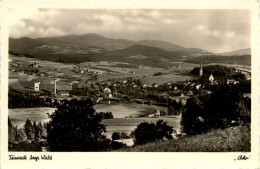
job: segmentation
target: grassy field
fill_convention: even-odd
[[[140,79],[143,84],[152,85],[153,83],[162,84],[169,82],[173,82],[184,81],[192,79],[192,78],[193,77],[180,75],[172,74],[173,73],[159,76],[151,76],[145,77]]]
[[[208,133],[200,135],[194,136],[185,136],[177,140],[158,141],[158,142],[149,143],[145,145],[140,145],[127,148],[120,149],[119,151],[124,152],[250,152],[251,148],[251,141],[250,143],[251,138],[250,131],[247,127],[241,126],[234,128],[228,128],[224,130],[214,130]]]
[[[103,123],[106,127],[107,132],[104,134],[109,138],[111,137],[113,132],[124,132],[128,134],[129,135],[137,126],[138,125],[143,122],[155,122],[159,120],[161,120],[166,121],[168,125],[173,126],[173,130],[174,129],[178,131],[180,130],[180,117],[158,117],[154,118],[124,118],[106,119],[102,120],[102,125]]]
[[[14,126],[18,126],[18,128],[23,127],[27,119],[31,120],[31,122],[37,121],[35,122],[37,123],[41,121],[42,123],[44,122],[48,122],[50,119],[47,114],[47,113],[51,113],[50,114],[55,111],[55,108],[43,107],[39,108],[25,108],[13,109],[9,109],[9,111],[8,115],[13,125]]]
[[[98,104],[94,105],[95,110],[98,112],[112,112],[114,117],[114,118],[118,118],[133,117],[139,117],[143,115],[145,115],[146,112],[152,112],[148,114],[156,113],[158,109],[160,112],[161,110],[167,112],[167,107],[153,105],[143,104],[137,104],[133,103],[129,104],[123,103],[119,103],[121,104],[109,104],[111,105],[105,104]]]

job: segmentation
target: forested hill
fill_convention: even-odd
[[[38,38],[32,39],[34,38],[25,37],[16,39],[12,38],[9,38],[9,53],[19,56],[22,56],[58,62],[69,63],[80,63],[88,61],[121,61],[129,63],[141,63],[147,65],[163,67],[171,62],[175,62],[184,61],[192,63],[199,63],[203,60],[204,63],[227,63],[244,64],[251,65],[251,55],[242,55],[241,52],[245,54],[246,50],[229,52],[224,56],[225,52],[219,55],[199,48],[187,48],[168,42],[156,40],[146,40],[136,41],[125,39],[112,39],[93,33],[82,35],[69,35],[58,37]],[[234,54],[234,57],[229,55]],[[240,55],[236,55],[237,52]]]
[[[237,64],[246,65],[251,65],[251,55],[244,55],[236,56],[238,55],[228,56],[216,56],[210,55],[212,56],[204,56],[189,58],[186,60],[184,61],[186,62],[199,64],[202,60],[204,64],[217,63]]]
[[[203,66],[203,74],[211,74],[215,77],[213,78],[224,79],[231,78],[239,80],[245,80],[246,78],[244,74],[239,73],[235,71],[235,68],[225,67],[227,66],[215,65],[210,65],[206,66]],[[190,73],[195,75],[199,75],[199,67],[195,67]]]

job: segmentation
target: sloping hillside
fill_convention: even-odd
[[[21,37],[23,38],[16,39],[10,38],[9,41],[9,51],[12,50],[10,51],[21,52],[25,52],[29,50],[30,49],[44,45],[46,44],[43,42],[38,41],[27,37]]]
[[[245,48],[247,49],[242,49],[229,52],[224,53],[220,53],[219,55],[228,56],[233,56],[237,55],[235,56],[247,55],[251,55],[251,48]]]
[[[57,37],[39,38],[34,39],[26,37],[15,39],[9,38],[9,51],[13,54],[25,54],[24,56],[32,57],[44,60],[48,60],[66,63],[72,62],[73,63],[79,63],[87,61],[121,61],[129,63],[152,65],[150,66],[162,65],[166,66],[170,62],[176,62],[183,61],[195,63],[199,63],[203,60],[204,63],[232,63],[251,64],[251,57],[242,55],[234,56],[220,56],[202,49],[196,48],[186,48],[167,42],[155,40],[149,40],[135,41],[124,39],[112,39],[93,33],[92,34],[78,35],[69,35]],[[230,54],[242,54],[250,49],[238,51],[234,53],[230,52]]]
[[[137,44],[147,46],[154,47],[169,51],[184,50],[185,48],[181,46],[177,45],[167,42],[155,40],[141,40],[143,41],[138,41]]]
[[[251,65],[251,55],[243,55],[239,56],[202,56],[198,57],[190,58],[184,61],[186,62],[199,64],[201,62],[205,63],[203,64],[218,63],[236,64],[247,65]]]
[[[135,43],[129,40],[115,39],[110,39],[100,35],[96,34],[85,34],[85,35],[78,36],[80,35],[71,35],[59,37],[47,38],[38,38],[39,41],[44,42],[50,45],[59,46],[76,46],[84,48],[93,47],[94,47],[107,50],[112,50],[123,49],[129,47]]]
[[[138,60],[139,64],[141,62],[149,61],[147,60],[154,62],[161,62],[176,61],[180,61],[182,60],[181,53],[171,52],[158,48],[140,45],[134,45],[130,47],[125,49],[112,51],[103,53],[102,55],[104,59],[114,59],[123,61]]]
[[[200,135],[192,136],[185,136],[177,140],[171,140],[161,141],[150,143],[143,145],[134,146],[134,147],[123,148],[117,151],[126,152],[250,152],[251,148],[251,141],[250,129],[244,126],[240,126],[235,128],[228,128],[224,130],[214,130],[208,133]]]
[[[212,55],[214,54],[203,49],[195,48],[186,48],[188,49],[184,49],[175,51],[175,52],[179,52],[187,55],[196,56],[203,56],[208,55]]]

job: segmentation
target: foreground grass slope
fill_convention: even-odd
[[[250,129],[244,126],[240,126],[235,128],[228,128],[224,130],[214,130],[205,134],[200,135],[183,137],[177,140],[172,140],[160,141],[142,145],[120,149],[119,151],[126,152],[183,152],[248,152],[251,150],[251,146],[250,139],[251,141]]]

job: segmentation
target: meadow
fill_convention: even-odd
[[[47,122],[50,120],[47,113],[53,114],[52,113],[57,109],[55,108],[45,107],[41,107],[39,108],[25,108],[13,109],[9,109],[9,113],[8,115],[11,121],[13,126],[18,126],[18,128],[23,127],[27,119],[31,120],[31,122],[35,122],[34,121],[37,123],[41,121],[42,123]]]
[[[213,130],[205,134],[193,136],[184,136],[176,140],[171,140],[159,141],[150,143],[143,145],[139,145],[131,147],[123,148],[117,151],[126,152],[250,152],[251,148],[251,144],[250,139],[251,141],[250,129],[245,126],[240,126],[233,128],[227,128],[223,130],[219,129],[217,130]]]
[[[162,110],[166,111],[166,107],[150,105],[127,104],[111,105],[106,105],[100,104],[94,106],[97,112],[112,112],[114,116],[114,119],[103,119],[102,122],[106,127],[107,132],[104,134],[108,137],[111,138],[113,132],[124,132],[129,134],[141,123],[145,121],[148,122],[155,122],[161,119],[165,121],[170,125],[174,127],[175,131],[180,129],[180,117],[160,117],[150,118],[138,117],[147,109]],[[9,109],[9,117],[13,125],[14,126],[18,126],[18,128],[23,127],[23,126],[28,118],[32,122],[48,122],[49,120],[47,113],[53,113],[56,108],[42,107],[40,108],[27,108],[13,109]],[[130,116],[135,118],[124,118]]]
[[[143,115],[145,115],[146,112],[149,111],[156,113],[158,109],[158,111],[167,111],[167,107],[153,105],[141,104],[137,104],[133,103],[129,104],[123,103],[119,103],[121,104],[110,104],[112,105],[104,104],[98,104],[94,105],[95,110],[98,112],[112,112],[114,117],[114,118],[118,118],[133,117],[139,117]]]
[[[137,126],[138,125],[143,122],[152,122],[154,123],[159,120],[163,120],[163,121],[167,122],[168,125],[173,126],[173,129],[177,131],[180,131],[180,122],[181,118],[179,117],[155,117],[153,118],[124,118],[106,119],[102,120],[102,125],[103,123],[106,127],[107,132],[104,134],[108,136],[107,137],[111,138],[113,132],[124,132],[130,135],[132,131],[134,131]]]

